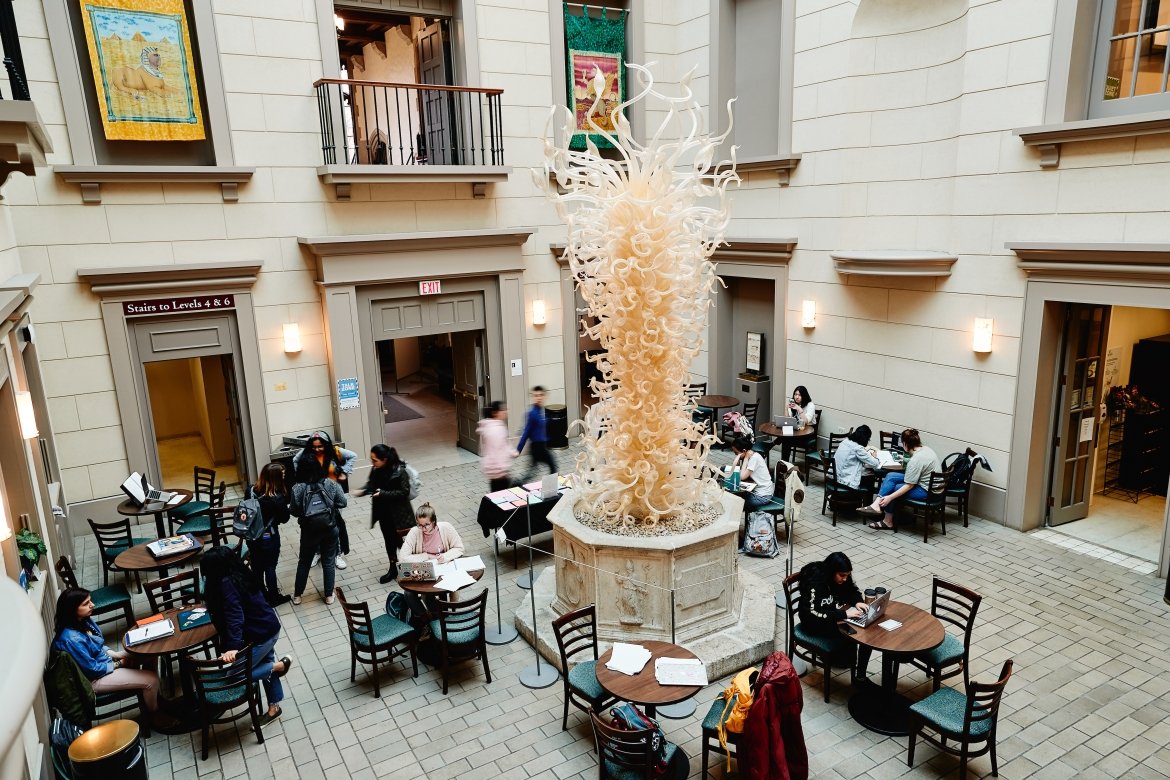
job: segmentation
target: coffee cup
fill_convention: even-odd
[[[879,597],[887,593],[887,588],[879,586],[873,589],[875,594],[875,597]]]
[[[876,600],[877,594],[875,589],[871,588],[864,589],[864,602],[867,604],[871,604]]]

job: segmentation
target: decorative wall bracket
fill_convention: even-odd
[[[238,202],[238,185],[250,181],[256,169],[252,167],[203,166],[151,166],[105,165],[83,166],[63,165],[54,167],[54,173],[67,182],[79,184],[83,204],[101,204],[101,185],[105,183],[176,183],[207,182],[220,184],[224,202]]]
[[[831,253],[837,272],[845,275],[934,277],[949,276],[953,265],[957,260],[956,255],[938,251],[924,250],[868,250],[848,251],[843,250]]]
[[[45,155],[53,150],[46,130],[32,101],[0,100],[0,188],[12,173],[17,172],[34,177],[36,165],[45,165]]]

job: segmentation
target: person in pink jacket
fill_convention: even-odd
[[[507,425],[507,405],[500,401],[493,401],[486,411],[485,417],[479,421],[477,429],[480,445],[481,469],[490,482],[489,493],[505,489],[512,485],[510,474],[511,462],[518,454],[515,447],[509,441]]]

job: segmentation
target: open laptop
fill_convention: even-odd
[[[398,577],[406,579],[424,581],[437,579],[434,561],[430,560],[425,561],[403,562],[397,562],[397,569]]]
[[[885,613],[891,594],[890,590],[876,598],[868,607],[865,613],[857,618],[847,618],[845,622],[861,628],[865,628],[871,625],[879,619]]]
[[[773,417],[773,424],[778,428],[782,429],[786,427],[791,427],[794,431],[803,427],[802,424],[798,418],[789,416],[780,416],[778,415]]]
[[[120,485],[121,489],[137,506],[141,507],[150,502],[169,502],[174,495],[170,492],[157,490],[151,487],[145,475],[134,472]]]

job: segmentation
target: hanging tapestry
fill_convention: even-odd
[[[589,112],[595,99],[590,86],[599,70],[604,80],[603,97],[592,117],[592,122],[607,132],[613,132],[612,112],[626,97],[625,49],[626,35],[626,10],[600,8],[600,16],[592,16],[589,8],[584,6],[582,15],[571,14],[567,5],[564,10],[568,84],[568,107],[576,114],[576,131],[569,145],[573,149],[585,149],[586,135],[599,147],[612,147],[611,143],[598,133],[591,131]]]
[[[81,13],[105,137],[110,140],[159,141],[192,141],[206,138],[192,47],[183,0],[81,0]]]

